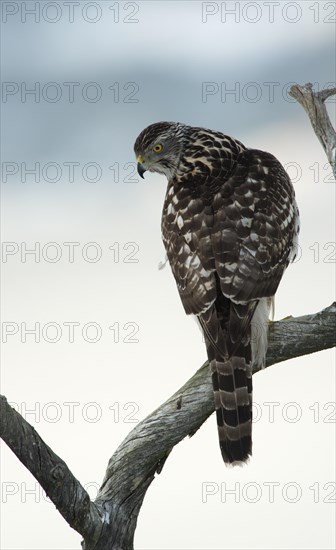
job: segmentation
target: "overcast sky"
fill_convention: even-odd
[[[109,0],[70,6],[64,2],[2,2],[2,10],[2,296],[2,391],[68,465],[93,498],[102,481],[109,457],[134,425],[179,388],[205,360],[206,351],[196,324],[184,314],[169,266],[160,272],[157,267],[164,255],[160,232],[160,219],[166,184],[165,179],[151,173],[141,182],[134,170],[133,143],[140,130],[156,120],[175,120],[221,130],[250,146],[273,152],[285,166],[293,180],[302,219],[300,258],[287,271],[277,293],[275,318],[315,312],[332,303],[335,260],[334,204],[335,185],[323,151],[302,108],[287,95],[291,83],[313,82],[320,90],[335,82],[333,7],[332,2],[218,2],[168,1],[114,2]],[[139,518],[134,547],[140,550],[196,550],[221,549],[328,550],[335,547],[334,436],[334,353],[327,351],[274,366],[254,377],[254,399],[258,413],[254,428],[254,456],[246,468],[225,469],[219,452],[215,417],[211,417],[194,437],[177,446],[147,493]],[[74,550],[80,547],[80,539],[43,495],[36,482],[6,446],[2,444],[2,549],[7,550]],[[328,100],[328,110],[335,115],[334,100]]]

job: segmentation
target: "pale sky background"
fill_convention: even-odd
[[[182,385],[206,359],[206,352],[196,323],[184,314],[169,266],[159,272],[157,267],[164,255],[160,232],[160,219],[166,184],[165,179],[149,173],[142,182],[134,172],[133,143],[141,129],[157,120],[173,120],[218,129],[243,141],[246,145],[273,152],[287,168],[295,186],[301,216],[300,257],[287,271],[277,294],[275,318],[316,312],[334,300],[335,237],[334,224],[335,185],[326,158],[302,108],[286,95],[290,83],[314,82],[321,89],[335,82],[333,6],[331,2],[185,2],[152,0],[137,2],[80,2],[72,14],[65,2],[2,2],[2,78],[5,84],[2,100],[2,234],[3,248],[2,263],[2,393],[17,407],[93,496],[103,479],[108,459],[131,429]],[[196,435],[177,446],[148,491],[139,517],[134,546],[139,550],[294,550],[329,550],[335,547],[335,378],[333,350],[276,365],[254,377],[254,400],[258,413],[254,428],[254,455],[248,467],[225,469],[219,451],[215,418],[209,418]],[[36,481],[3,443],[1,447],[1,549],[6,550],[74,550],[80,548],[80,536],[70,528],[40,490]],[[79,323],[70,342],[69,323]],[[330,113],[335,115],[334,97],[327,102]],[[24,253],[39,245],[38,256]],[[69,257],[70,244],[75,242],[73,262]],[[24,173],[38,163],[36,174]],[[37,324],[37,335],[25,334]],[[36,85],[36,95],[24,93]],[[24,13],[36,5],[36,14]]]

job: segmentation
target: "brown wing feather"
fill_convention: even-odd
[[[214,199],[214,226],[217,230],[212,234],[212,239],[216,270],[220,279],[222,293],[236,302],[242,302],[274,295],[288,263],[296,229],[297,212],[292,185],[288,176],[277,159],[268,153],[255,150],[247,150],[238,161],[236,171],[223,185]]]

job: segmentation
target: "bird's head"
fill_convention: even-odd
[[[145,171],[157,172],[165,175],[169,180],[173,177],[178,167],[184,147],[186,128],[183,124],[172,122],[159,122],[151,125],[146,128],[140,133],[135,142],[134,149],[136,157],[138,173],[142,178]]]

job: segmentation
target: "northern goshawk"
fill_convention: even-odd
[[[185,311],[196,316],[203,330],[212,377],[220,446],[224,462],[229,463],[246,461],[252,452],[252,365],[261,368],[264,364],[267,346],[267,332],[270,305],[286,267],[295,256],[299,229],[299,217],[293,186],[286,172],[278,160],[269,153],[245,147],[242,143],[217,131],[171,122],[159,122],[149,126],[140,133],[134,145],[140,177],[147,170],[165,175],[169,179],[162,215],[162,235],[165,248]]]

